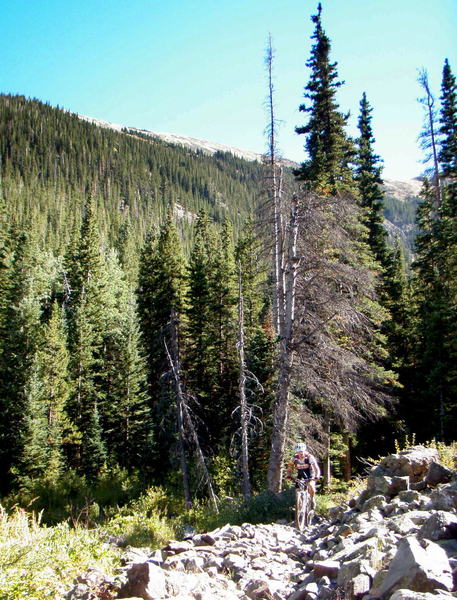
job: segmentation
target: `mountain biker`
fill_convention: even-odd
[[[311,498],[313,506],[315,504],[316,482],[321,476],[321,472],[316,458],[308,452],[307,447],[305,443],[296,443],[294,456],[288,464],[286,472],[287,479],[296,481],[295,488],[300,487],[296,480],[303,479],[311,479],[308,483],[308,488]],[[295,477],[292,475],[295,470]]]

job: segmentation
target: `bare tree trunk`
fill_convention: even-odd
[[[241,265],[239,268],[239,302],[238,306],[239,318],[238,346],[239,352],[239,385],[240,407],[241,431],[241,460],[242,482],[242,493],[247,503],[250,499],[251,491],[249,467],[248,428],[249,422],[249,417],[246,396],[246,373],[244,349],[244,302],[241,273]]]
[[[327,448],[324,465],[323,472],[324,484],[327,489],[330,489],[331,485],[331,462],[330,458],[331,454],[331,420],[327,415],[326,418],[325,426],[327,437]]]
[[[182,387],[179,360],[179,350],[176,320],[176,316],[172,313],[171,320],[171,353],[164,337],[164,343],[168,361],[174,377],[176,392],[176,407],[177,417],[178,439],[178,445],[185,503],[187,511],[191,508],[192,504],[190,491],[189,478],[185,453],[185,434],[183,418],[183,406],[185,402]]]
[[[269,184],[270,201],[273,211],[273,274],[274,324],[279,343],[277,351],[278,377],[276,400],[273,417],[273,428],[267,480],[269,491],[280,492],[282,483],[282,473],[288,416],[290,380],[293,361],[292,339],[295,314],[295,291],[298,262],[297,257],[298,217],[297,211],[298,201],[296,197],[293,198],[290,219],[286,229],[284,221],[284,202],[282,186],[282,171],[277,162],[276,149],[276,124],[275,120],[272,75],[273,51],[270,35],[267,50],[268,97],[269,119],[268,131],[269,139]]]
[[[417,80],[424,90],[426,95],[427,96],[419,101],[424,105],[427,112],[428,125],[427,136],[428,140],[424,143],[424,148],[430,147],[432,155],[433,165],[433,175],[432,182],[434,191],[436,216],[438,219],[442,200],[441,182],[439,176],[439,170],[435,125],[436,122],[434,104],[435,104],[435,99],[429,87],[428,74],[425,69],[421,69]]]
[[[280,326],[280,285],[282,262],[282,217],[281,210],[282,170],[278,167],[276,153],[276,124],[274,110],[273,60],[274,55],[271,35],[269,35],[265,62],[267,67],[268,87],[268,95],[267,100],[268,106],[269,120],[267,128],[268,136],[268,163],[269,171],[268,175],[269,183],[268,187],[270,202],[273,208],[273,230],[274,234],[273,259],[273,322],[275,331],[278,334]]]
[[[183,403],[183,413],[185,426],[189,429],[192,440],[194,444],[198,463],[202,471],[206,484],[208,490],[208,494],[213,504],[215,510],[218,512],[218,505],[217,498],[214,491],[210,475],[207,469],[205,458],[201,449],[195,427],[191,418],[187,404]]]
[[[270,491],[277,492],[281,491],[282,477],[282,469],[284,457],[288,416],[289,400],[290,376],[291,365],[288,352],[284,346],[288,345],[286,340],[281,340],[280,345],[278,365],[279,370],[278,375],[278,381],[276,395],[276,400],[273,417],[273,426],[271,447],[267,477],[268,487]]]

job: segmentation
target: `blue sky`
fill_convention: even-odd
[[[279,142],[284,157],[303,161],[303,137],[294,134],[294,127],[305,122],[298,109],[309,74],[305,64],[309,56],[313,26],[309,17],[316,12],[317,0],[106,0],[0,0],[0,92],[23,94],[78,113],[124,125],[191,136],[260,152],[264,151],[266,77],[263,63],[267,37],[271,31],[276,52],[275,69],[277,117],[282,120]],[[361,95],[365,91],[372,106],[377,152],[384,158],[386,178],[406,179],[418,175],[422,168],[416,141],[422,122],[422,110],[415,99],[421,94],[416,80],[418,68],[426,67],[433,90],[439,96],[443,61],[447,57],[457,75],[457,0],[323,0],[323,26],[332,41],[332,59],[338,62],[339,77],[347,83],[337,92],[341,111],[352,111],[350,132],[354,134]]]

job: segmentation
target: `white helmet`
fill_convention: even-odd
[[[295,452],[305,452],[307,451],[307,447],[305,443],[297,443],[295,447]]]

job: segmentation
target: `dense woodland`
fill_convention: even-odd
[[[1,495],[24,491],[32,496],[54,487],[70,492],[77,482],[95,486],[100,479],[121,473],[136,474],[142,482],[167,485],[190,505],[194,497],[207,497],[216,503],[219,495],[281,490],[283,464],[295,440],[305,440],[323,463],[326,480],[349,477],[358,464],[354,457],[376,456],[393,449],[393,440],[414,434],[417,440],[453,441],[456,421],[457,201],[457,86],[450,64],[445,60],[438,104],[423,73],[419,83],[424,93],[424,129],[420,133],[428,168],[417,213],[414,261],[407,271],[401,245],[388,239],[383,224],[386,206],[382,191],[382,159],[375,154],[369,93],[360,99],[357,140],[346,134],[347,116],[340,111],[336,95],[341,84],[319,6],[316,16],[302,106],[303,124],[296,128],[304,143],[304,162],[295,170],[284,166],[277,154],[271,41],[267,57],[269,119],[267,153],[263,163],[248,162],[222,152],[208,156],[127,131],[117,132],[91,124],[63,110],[20,96],[0,95],[1,230],[0,235],[0,470]],[[391,198],[387,210],[396,210]]]

